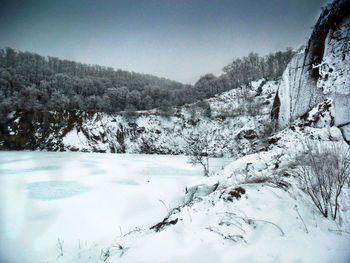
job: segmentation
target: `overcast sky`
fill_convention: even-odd
[[[234,58],[246,55],[251,51],[264,55],[270,52],[283,49],[289,46],[295,48],[306,43],[307,39],[325,1],[321,0],[0,0],[0,47],[9,46],[24,51],[28,51],[91,64],[98,64],[106,66],[165,77],[186,83],[193,83],[202,75],[209,73],[219,74],[222,68]]]

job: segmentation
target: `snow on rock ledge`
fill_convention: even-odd
[[[276,100],[279,100],[280,104],[278,112],[275,116],[280,127],[285,127],[293,120],[302,115],[314,106],[328,98],[332,98],[334,102],[334,125],[342,128],[345,138],[350,141],[350,135],[349,131],[350,121],[350,16],[350,0],[336,0],[324,10],[319,19],[311,36],[307,46],[304,51],[299,52],[291,61],[284,72]]]
[[[255,151],[254,141],[264,133],[265,123],[269,121],[269,114],[274,96],[278,85],[278,81],[269,81],[262,80],[252,83],[254,99],[254,103],[259,106],[259,114],[249,115],[242,114],[240,107],[241,89],[235,89],[225,92],[207,100],[211,108],[212,118],[203,115],[203,108],[198,104],[185,105],[174,110],[174,115],[167,117],[163,117],[155,110],[135,113],[135,117],[122,114],[110,114],[99,112],[65,111],[40,112],[18,111],[9,116],[9,122],[4,125],[0,125],[0,149],[7,150],[38,150],[96,152],[129,153],[164,154],[186,154],[186,142],[184,137],[188,136],[195,130],[201,130],[205,133],[213,134],[210,142],[209,151],[211,156],[239,156]],[[262,89],[257,97],[259,87]]]

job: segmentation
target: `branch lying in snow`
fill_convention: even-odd
[[[276,224],[272,222],[264,220],[256,219],[250,219],[253,220],[255,222],[262,222],[267,223],[273,225],[280,230],[281,234],[281,236],[285,236],[285,234],[281,228]]]
[[[161,202],[164,206],[166,208],[168,217],[170,216],[170,210],[168,206],[167,206],[163,200],[159,200],[159,202]]]
[[[111,250],[113,249],[117,249],[115,250],[120,251],[120,257],[122,257],[129,248],[128,247],[124,247],[119,244],[115,245],[114,245],[106,249],[106,251],[101,250],[101,257],[104,262],[108,259],[109,259],[111,255]]]
[[[252,220],[247,217],[245,213],[244,215],[245,217],[240,216],[235,213],[231,212],[223,212],[223,214],[227,215],[231,218],[229,219],[235,220],[235,222],[238,222],[236,218],[238,218],[242,220],[246,223],[250,225],[253,223]]]
[[[174,219],[176,220],[168,221],[169,218],[164,218],[164,220],[162,222],[158,223],[150,228],[151,230],[153,229],[156,231],[154,232],[159,232],[163,230],[165,226],[171,225],[175,225],[178,221],[178,218]]]
[[[192,218],[189,208],[187,206],[187,210],[190,220],[191,224],[192,222]]]
[[[142,231],[143,229],[137,227],[132,230],[123,235],[124,237],[129,235],[135,233]]]
[[[58,251],[59,254],[58,257],[63,256],[63,246],[64,240],[62,240],[59,238],[58,237],[56,247]]]
[[[305,228],[306,233],[310,233],[309,232],[303,219],[299,212],[297,205],[294,206],[294,207],[298,214],[300,219],[301,219],[302,222]]]
[[[341,233],[345,233],[350,235],[350,232],[342,230],[338,230],[328,229],[328,231],[333,232],[337,232],[341,234]]]
[[[224,214],[229,215],[233,220],[232,216],[242,219],[244,222],[250,225],[251,225],[256,222],[262,222],[270,224],[274,226],[281,232],[281,236],[285,236],[285,234],[281,227],[280,227],[276,224],[272,222],[266,220],[256,219],[252,219],[248,218],[245,214],[245,217],[242,217],[234,213],[230,212],[224,212]]]
[[[244,233],[246,233],[246,231],[240,226],[234,223],[226,221],[222,221],[218,223],[220,224],[219,225],[234,226],[240,230]]]
[[[247,243],[243,236],[241,235],[225,235],[218,230],[217,228],[213,227],[206,227],[206,229],[219,235],[224,239],[230,240],[234,242],[242,241],[246,243]]]

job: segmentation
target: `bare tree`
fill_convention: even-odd
[[[44,57],[34,53],[17,51],[11,48],[0,49],[0,90],[4,91],[5,99],[12,102],[14,110],[22,110],[39,111],[51,109],[56,110],[89,110],[109,112],[117,112],[126,110],[133,107],[137,110],[146,110],[159,107],[165,104],[172,107],[186,104],[211,97],[216,94],[248,84],[253,80],[276,78],[280,76],[294,53],[291,49],[262,57],[255,53],[251,53],[245,57],[234,60],[224,68],[224,74],[217,77],[212,74],[203,75],[194,85],[186,85],[163,78],[119,70],[115,71],[111,68],[95,65],[89,65],[52,57]],[[209,107],[205,115],[210,116]],[[2,113],[8,107],[2,107]]]
[[[337,217],[339,210],[339,200],[343,187],[350,177],[350,151],[348,146],[337,145],[333,143],[329,145],[320,142],[314,143],[307,141],[304,145],[304,152],[297,157],[296,156],[297,171],[298,177],[302,185],[303,189],[311,198],[313,202],[324,217],[331,217],[335,220]]]
[[[203,168],[204,176],[209,176],[209,166],[210,148],[211,144],[214,140],[215,132],[210,131],[205,129],[205,127],[198,127],[186,137],[185,136],[186,146],[186,151],[189,156],[189,163],[193,165],[200,164]]]

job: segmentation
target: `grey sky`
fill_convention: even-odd
[[[295,48],[305,43],[325,1],[321,0],[93,0],[0,0],[0,47],[8,46],[25,51],[30,51],[45,55],[55,56],[91,64],[98,64],[143,73],[148,73],[192,84],[202,75],[211,72],[218,75],[222,68],[234,58],[246,55],[252,50],[262,55],[291,46]]]

